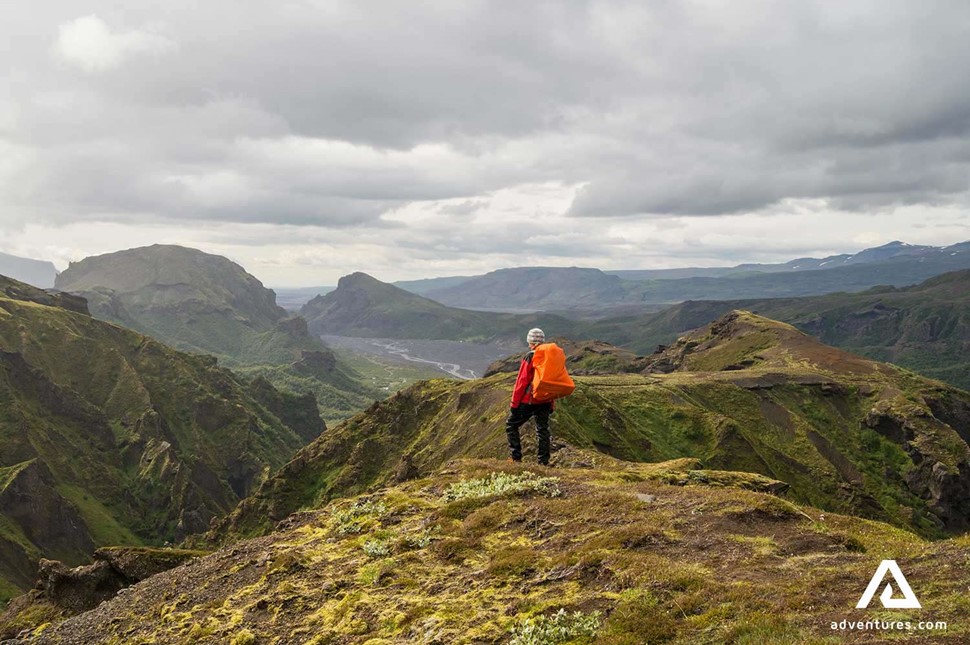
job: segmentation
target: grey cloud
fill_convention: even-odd
[[[867,8],[863,4],[795,1],[759,4],[614,1],[502,3],[301,2],[113,3],[97,0],[78,6],[66,1],[0,8],[0,34],[11,43],[11,69],[0,72],[0,88],[11,98],[14,117],[0,116],[0,139],[34,151],[12,169],[0,197],[20,217],[56,222],[90,219],[136,220],[150,218],[381,228],[392,226],[380,215],[413,201],[464,200],[438,208],[442,221],[473,213],[491,192],[520,184],[551,181],[584,185],[567,213],[577,218],[728,214],[760,211],[789,198],[822,200],[834,207],[861,210],[899,204],[970,205],[970,89],[960,74],[970,61],[970,6],[962,2],[889,0]],[[86,72],[64,62],[56,49],[59,27],[95,14],[117,39],[136,34],[141,45],[115,45],[108,63]],[[470,254],[488,245],[468,233],[452,240]],[[566,244],[561,253],[584,252]]]

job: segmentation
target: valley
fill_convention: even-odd
[[[41,581],[0,613],[0,637],[17,635],[29,643],[84,643],[109,635],[116,642],[244,641],[323,634],[333,642],[424,638],[504,640],[538,617],[571,611],[603,638],[712,643],[767,637],[795,643],[818,636],[817,623],[842,611],[847,577],[862,578],[880,553],[923,554],[923,566],[906,563],[934,614],[954,622],[959,579],[943,585],[929,564],[965,554],[970,512],[970,393],[944,383],[963,384],[968,336],[967,271],[944,272],[918,284],[793,298],[687,301],[652,312],[650,303],[596,305],[597,274],[580,272],[591,287],[560,312],[499,313],[448,306],[356,272],[292,313],[239,266],[189,249],[152,247],[77,265],[57,278],[73,292],[44,291],[11,280],[0,282],[0,370],[3,446],[0,456],[0,595],[10,599],[29,587],[40,562]],[[553,414],[553,469],[505,463],[504,418],[526,331],[537,325],[562,346],[578,389]],[[795,617],[790,610],[802,602],[794,586],[765,597],[802,558],[832,563],[841,578],[812,568],[811,580],[826,596]],[[642,568],[697,580],[644,595]],[[749,275],[742,271],[665,280],[729,280]],[[39,491],[45,512],[24,514],[23,500]],[[433,283],[473,296],[473,279]],[[155,255],[193,268],[156,272]],[[133,597],[150,611],[134,621],[125,608]],[[438,581],[434,595],[409,587],[412,580]],[[499,481],[524,486],[521,492],[486,492]],[[453,610],[469,602],[480,608],[471,621]],[[453,491],[485,487],[486,493],[462,501]],[[768,603],[787,618],[767,620],[758,609]],[[628,276],[612,275],[608,284],[627,290]],[[291,608],[271,619],[264,611],[281,603]],[[651,628],[623,617],[652,615]],[[535,440],[526,431],[523,444],[530,459]],[[102,357],[78,368],[82,354]],[[320,585],[317,569],[337,586]],[[486,539],[494,532],[515,546]]]
[[[326,335],[320,336],[327,345],[336,349],[367,356],[373,356],[399,363],[415,364],[426,373],[443,374],[462,379],[468,379],[480,377],[491,363],[506,356],[517,348],[511,343],[481,344],[448,340],[366,338]]]

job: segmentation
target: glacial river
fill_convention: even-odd
[[[493,344],[480,344],[443,340],[364,338],[342,336],[324,335],[320,338],[330,346],[365,354],[372,354],[400,361],[423,364],[451,377],[466,380],[480,377],[491,363],[517,351],[517,348]]]

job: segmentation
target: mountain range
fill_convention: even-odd
[[[889,245],[852,256],[710,276],[633,280],[592,270],[530,269],[532,278],[508,293],[550,306],[574,283],[573,307],[609,308],[596,300],[718,281],[771,293],[771,285],[796,290],[843,279],[845,290],[818,296],[682,302],[661,312],[577,320],[548,313],[502,313],[454,308],[356,272],[291,316],[278,307],[273,293],[231,261],[181,247],[148,247],[74,263],[59,279],[60,292],[0,279],[0,597],[37,584],[0,614],[0,637],[39,643],[131,642],[535,642],[534,634],[559,634],[583,642],[810,642],[851,609],[877,564],[890,556],[901,559],[927,610],[955,625],[948,636],[964,638],[961,600],[970,578],[949,566],[965,557],[970,505],[970,393],[883,360],[955,382],[967,375],[969,270],[939,272],[961,259],[962,245],[941,249]],[[316,339],[321,334],[502,343],[517,352],[526,329],[538,325],[560,340],[578,388],[553,413],[553,467],[506,463],[503,427],[519,353],[495,363],[481,380],[422,380],[326,428],[316,399],[276,387],[310,380],[363,400],[369,392],[357,373]],[[879,274],[892,280],[918,265],[933,276],[917,285],[850,290]],[[158,548],[167,540],[192,550]],[[497,283],[515,283],[515,269]],[[535,442],[525,435],[527,460]]]
[[[621,316],[592,321],[579,321],[552,314],[502,314],[449,307],[361,274],[344,277],[335,290],[308,303],[302,311],[313,332],[393,338],[424,338],[486,342],[499,339],[511,347],[522,347],[522,334],[535,325],[555,336],[576,339],[600,339],[636,354],[650,353],[659,345],[671,343],[682,333],[701,326],[733,309],[748,309],[791,324],[825,342],[875,359],[892,362],[961,387],[970,386],[970,269],[943,274],[911,287],[879,287],[856,293],[837,292],[819,296],[718,301],[688,301],[654,313]]]
[[[615,313],[614,308],[679,303],[687,300],[708,299],[725,300],[746,298],[791,297],[822,294],[835,291],[861,291],[879,285],[908,286],[946,272],[970,268],[970,241],[945,247],[916,246],[895,242],[851,255],[842,255],[819,259],[805,258],[775,265],[748,264],[714,269],[693,268],[662,270],[603,271],[595,269],[545,267],[527,267],[499,270],[465,279],[453,278],[401,283],[405,287],[448,306],[499,311],[595,311],[602,317]]]

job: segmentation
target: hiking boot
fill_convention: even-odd
[[[512,457],[508,457],[507,460],[507,462],[514,463],[521,463],[521,459],[516,459]]]

